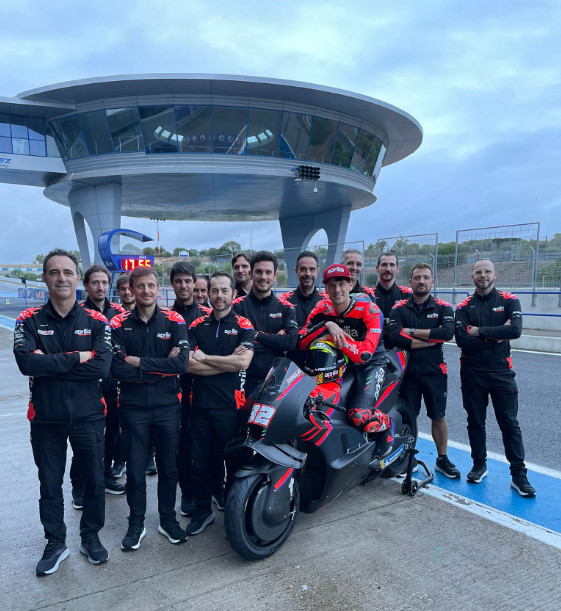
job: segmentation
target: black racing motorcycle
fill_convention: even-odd
[[[321,384],[288,359],[277,359],[269,373],[252,407],[246,440],[230,450],[242,452],[242,466],[237,472],[226,501],[225,518],[226,535],[233,548],[243,557],[250,560],[262,559],[275,553],[291,535],[298,511],[312,513],[360,484],[364,484],[379,477],[390,478],[405,472],[401,493],[414,496],[419,488],[433,480],[433,474],[423,461],[417,461],[426,474],[423,480],[411,479],[417,432],[415,417],[406,403],[398,397],[398,390],[407,362],[407,351],[389,350],[387,370],[376,407],[390,416],[395,424],[394,440],[390,449],[380,441],[380,434],[364,434],[349,423],[344,405],[352,386],[353,375],[345,376],[341,385],[330,382]]]

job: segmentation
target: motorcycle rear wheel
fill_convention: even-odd
[[[263,517],[262,501],[266,488],[272,485],[266,474],[255,474],[244,478],[236,479],[228,495],[225,510],[225,529],[228,540],[235,551],[247,560],[256,560],[268,557],[277,551],[289,537],[294,527],[296,516],[298,512],[300,496],[297,479],[292,480],[295,488],[288,512],[288,517],[282,523],[270,525]]]

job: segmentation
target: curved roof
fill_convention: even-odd
[[[414,118],[405,112],[380,100],[352,92],[303,82],[248,76],[201,74],[144,74],[140,75],[120,75],[79,80],[46,86],[20,93],[17,98],[34,103],[56,106],[59,115],[61,106],[69,107],[102,99],[120,98],[133,96],[178,95],[231,96],[236,98],[269,99],[321,108],[350,115],[379,127],[388,136],[388,145],[383,166],[394,163],[413,153],[422,143],[422,128]]]

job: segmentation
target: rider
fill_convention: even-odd
[[[366,295],[359,293],[351,294],[352,285],[351,274],[346,265],[338,263],[329,266],[324,270],[323,279],[328,297],[318,303],[309,316],[306,325],[300,332],[299,349],[306,350],[314,342],[329,335],[335,345],[350,361],[349,370],[355,372],[356,381],[348,403],[347,414],[354,426],[367,433],[389,432],[380,439],[380,454],[385,453],[393,442],[393,422],[389,416],[376,408],[385,376],[386,353],[380,336],[384,320],[379,309]]]

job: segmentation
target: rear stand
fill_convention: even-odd
[[[408,494],[413,497],[415,496],[419,488],[421,488],[427,485],[433,481],[434,475],[424,461],[417,459],[417,463],[425,472],[427,478],[420,480],[412,478],[413,468],[413,462],[415,455],[419,452],[416,448],[412,447],[407,450],[409,455],[408,458],[408,463],[406,475],[401,488],[403,494]]]

